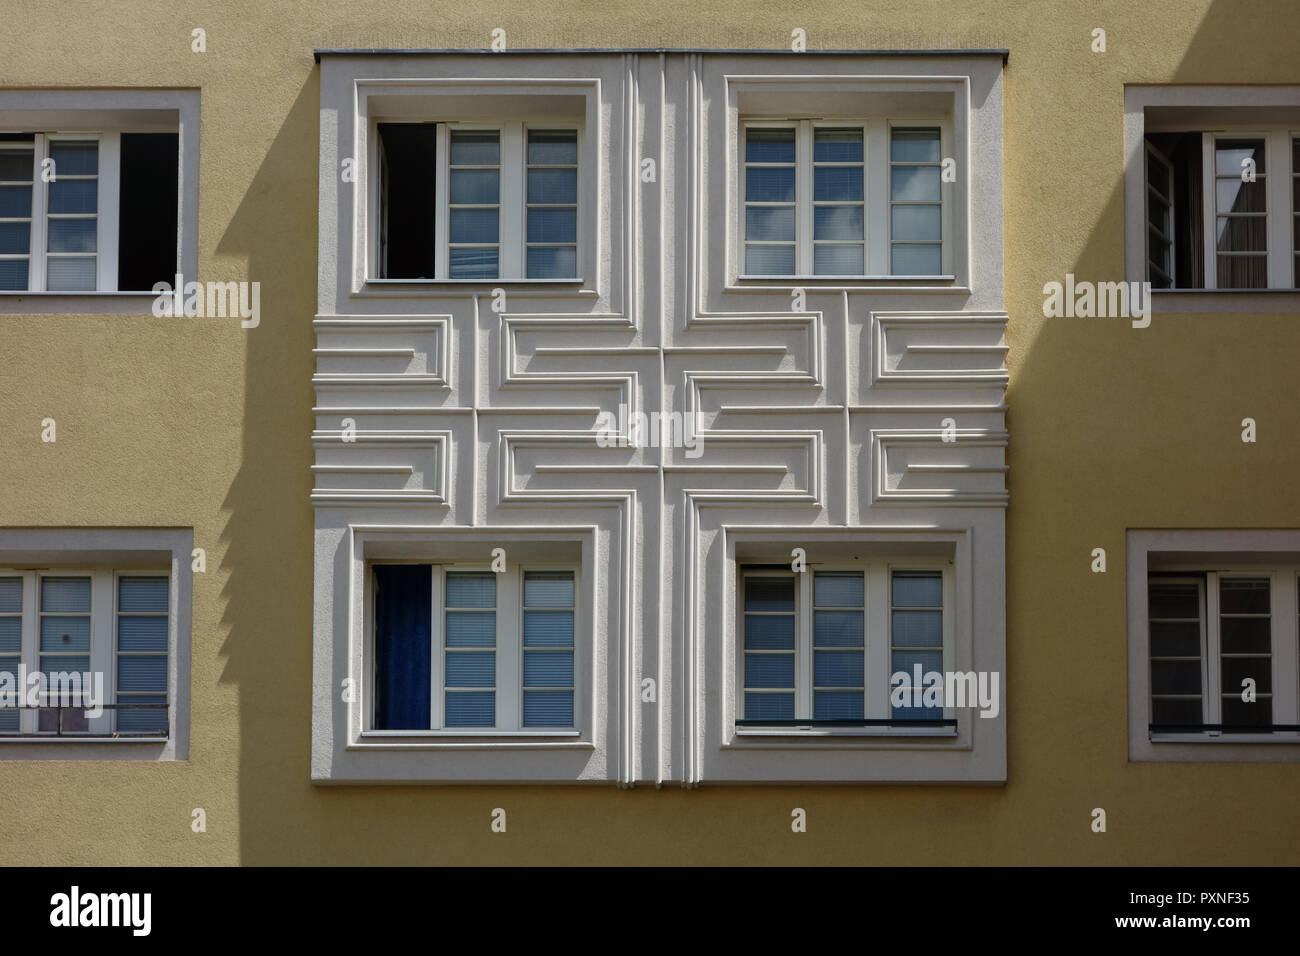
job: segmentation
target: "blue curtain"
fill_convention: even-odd
[[[376,729],[430,729],[431,638],[430,629],[432,602],[430,565],[381,565],[374,568],[377,591],[376,606]]]

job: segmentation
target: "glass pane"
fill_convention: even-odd
[[[30,223],[0,223],[0,254],[12,254],[25,255],[30,252]],[[21,262],[24,279],[26,275],[27,263],[25,259]]]
[[[943,643],[942,622],[942,611],[897,610],[892,612],[893,628],[893,645],[905,647],[941,647]]]
[[[1254,161],[1256,175],[1266,173],[1264,141],[1256,139],[1234,140],[1221,139],[1216,141],[1215,162],[1217,176],[1235,176],[1240,178],[1244,168],[1243,163],[1249,159]]]
[[[527,173],[527,202],[534,203],[573,204],[577,202],[577,169],[530,168]]]
[[[759,129],[749,128],[746,137],[746,162],[783,163],[795,163],[795,132],[794,128],[776,129]]]
[[[864,274],[863,257],[863,248],[861,244],[847,244],[823,245],[819,244],[814,247],[814,273],[818,275],[860,275]]]
[[[21,618],[17,616],[0,617],[0,653],[7,654],[16,654],[21,652]]]
[[[93,291],[96,287],[96,261],[95,257],[60,258],[47,259],[47,290],[52,291]]]
[[[446,652],[445,686],[450,687],[494,687],[496,653],[474,652],[450,652]]]
[[[942,574],[938,572],[895,572],[892,577],[892,604],[897,607],[942,607]]]
[[[1158,660],[1151,660],[1151,688],[1153,694],[1199,694],[1201,690],[1201,667],[1199,661]]]
[[[40,655],[39,660],[39,667],[51,681],[46,688],[51,693],[74,692],[77,688],[71,682],[72,678],[58,678],[59,674],[75,675],[79,681],[80,676],[89,671],[90,665],[88,655]]]
[[[891,250],[891,270],[893,275],[941,275],[942,264],[941,244],[894,244]]]
[[[125,733],[163,733],[167,726],[167,711],[165,707],[161,708],[122,705],[165,704],[167,699],[162,695],[132,695],[124,697],[119,696],[116,714],[116,730]]]
[[[19,729],[19,712],[15,707],[0,709],[0,733],[16,733]],[[2,656],[0,660],[0,674],[8,674],[15,688],[18,688],[18,675],[20,656]],[[0,621],[0,630],[4,625]]]
[[[938,129],[893,129],[891,135],[891,161],[896,162],[937,162],[941,161],[940,150],[940,133]]]
[[[863,603],[863,575],[859,572],[816,572],[814,580],[814,602],[817,607],[861,607]]]
[[[495,612],[486,611],[446,611],[445,642],[448,647],[495,647]]]
[[[1268,693],[1272,692],[1271,673],[1271,658],[1266,656],[1256,657],[1228,657],[1224,656],[1221,663],[1222,687],[1224,691],[1238,695],[1244,690],[1243,681],[1252,678],[1256,683],[1255,689],[1257,693]]]
[[[896,201],[939,201],[941,196],[939,167],[897,166],[891,168],[891,198]]]
[[[1270,610],[1270,582],[1268,578],[1256,579],[1246,579],[1226,578],[1220,580],[1220,614],[1268,614]]]
[[[1201,652],[1200,633],[1200,624],[1194,620],[1186,622],[1154,622],[1150,623],[1150,652],[1152,657],[1199,657]]]
[[[496,204],[499,200],[499,169],[453,169],[450,173],[450,203],[455,204]]]
[[[794,697],[793,693],[784,694],[758,693],[745,693],[745,715],[746,719],[788,720],[794,718]]]
[[[559,571],[555,572],[529,572],[525,573],[524,592],[524,605],[531,607],[545,606],[558,607],[572,607],[574,603],[574,576],[572,572]]]
[[[31,185],[21,185],[17,186],[0,186],[0,218],[21,218],[30,217],[31,213],[32,189]],[[0,161],[6,154],[0,153]]]
[[[863,611],[816,611],[814,615],[814,643],[818,646],[846,646],[859,647],[863,646]]]
[[[30,149],[19,150],[5,149],[0,149],[0,181],[32,182],[34,174],[34,151]]]
[[[862,205],[847,205],[845,206],[815,206],[814,211],[814,238],[818,240],[834,239],[861,240],[863,236],[864,218]],[[791,217],[791,230],[789,236],[765,237],[761,238],[786,238],[793,239],[793,217]]]
[[[51,141],[49,148],[50,158],[54,160],[54,174],[55,178],[67,176],[94,175],[98,174],[98,144],[94,142]]]
[[[814,134],[814,159],[815,163],[836,162],[862,163],[863,159],[863,137],[861,128],[844,128],[840,129],[817,129]]]
[[[166,612],[168,608],[168,600],[169,580],[164,577],[151,578],[123,577],[118,580],[118,612]]]
[[[838,201],[855,200],[859,201],[863,199],[863,171],[861,167],[825,167],[819,166],[814,168],[814,198],[818,201]]]
[[[894,205],[891,209],[891,237],[896,240],[941,240],[941,207],[937,205]]]
[[[88,613],[91,609],[91,587],[90,578],[59,578],[47,577],[41,579],[41,610],[45,612],[57,612]]]
[[[573,723],[573,691],[542,691],[524,690],[524,718],[523,723],[525,727],[571,727]]]
[[[527,212],[527,241],[531,243],[576,243],[576,209],[529,208]]]
[[[577,276],[576,247],[570,246],[533,246],[528,248],[527,257],[527,274],[529,278],[572,278]]]
[[[29,259],[0,259],[0,290],[7,291],[22,291],[27,289],[29,273]]]
[[[495,131],[452,131],[450,139],[450,150],[449,161],[452,166],[469,165],[490,166],[499,164],[499,133]]]
[[[1200,615],[1199,592],[1197,585],[1192,583],[1151,583],[1149,587],[1149,617],[1153,619],[1162,618],[1185,618],[1198,619]]]
[[[1243,701],[1239,694],[1229,696],[1225,695],[1222,702],[1222,710],[1221,723],[1226,725],[1247,726],[1266,726],[1272,723],[1272,702],[1270,697],[1261,697],[1252,702]]]
[[[1241,255],[1226,256],[1221,254],[1217,259],[1217,284],[1219,288],[1267,288],[1267,257],[1262,255],[1245,256]]]
[[[814,684],[820,687],[853,687],[862,686],[864,682],[864,654],[860,651],[825,651],[819,650],[814,653]]]
[[[794,241],[795,236],[794,206],[747,206],[745,210],[746,240]]]
[[[497,278],[498,272],[499,250],[494,247],[481,248],[471,247],[449,249],[449,277],[468,279]]]
[[[850,691],[824,691],[816,690],[814,694],[814,720],[861,720],[864,716],[863,693]]]
[[[122,616],[118,618],[118,650],[126,652],[141,651],[152,651],[163,652],[167,651],[168,621],[164,615],[156,616]]]
[[[795,271],[795,247],[791,245],[746,245],[746,262],[745,273],[751,275],[771,275],[784,276],[793,275]]]
[[[526,610],[524,614],[524,642],[526,646],[554,646],[565,647],[574,645],[573,611],[554,611]]]
[[[90,617],[66,618],[56,614],[48,614],[40,619],[40,650],[90,650]]]
[[[1152,722],[1158,724],[1191,725],[1203,723],[1201,698],[1197,697],[1192,699],[1152,699]]]
[[[474,209],[452,208],[450,212],[450,241],[454,243],[467,243],[471,242],[494,243],[498,241],[498,233],[499,213],[497,209]]]
[[[496,603],[496,575],[490,572],[448,572],[446,576],[446,606],[456,608],[493,608]]]
[[[1222,618],[1220,626],[1221,651],[1226,654],[1243,653],[1269,653],[1271,649],[1271,622],[1269,618]]]
[[[1151,153],[1147,153],[1147,178],[1148,184],[1157,190],[1163,196],[1169,199],[1171,194],[1170,181],[1170,171],[1168,167]]]
[[[97,210],[98,180],[68,180],[60,179],[49,183],[48,201],[49,205],[48,213],[56,214],[94,214]]]
[[[745,688],[789,688],[794,686],[795,658],[793,654],[764,654],[746,653],[745,658]]]
[[[0,613],[20,613],[22,609],[22,579],[18,577],[0,578]]]
[[[746,191],[745,198],[747,202],[777,202],[790,203],[795,201],[795,172],[793,167],[747,167],[745,171],[746,181]]]
[[[1238,179],[1216,180],[1216,191],[1217,213],[1265,212],[1266,208],[1266,187],[1264,181],[1244,182]]]
[[[909,683],[914,676],[914,667],[920,665],[923,681],[925,675],[932,672],[938,673],[942,671],[942,651],[893,650],[892,655],[892,672],[907,674]]]
[[[745,648],[753,650],[768,650],[795,649],[795,623],[793,615],[764,615],[746,614],[745,619]]]
[[[167,691],[167,658],[163,656],[123,656],[118,658],[118,691]]]
[[[1262,252],[1266,250],[1266,221],[1264,217],[1218,217],[1217,222],[1217,247],[1219,252]]]
[[[750,576],[745,578],[745,601],[744,610],[749,611],[794,611],[794,579],[792,575],[785,576]]]
[[[48,224],[48,251],[55,252],[92,253],[96,251],[97,219],[49,219]]]
[[[445,694],[445,726],[450,727],[493,727],[495,722],[495,693],[491,691],[472,691],[470,692],[454,692]]]
[[[577,165],[577,130],[530,130],[528,136],[527,163],[534,165]]]
[[[525,651],[524,656],[524,684],[528,686],[569,686],[573,684],[573,655],[571,651],[548,652],[544,651]]]

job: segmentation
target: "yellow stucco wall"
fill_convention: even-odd
[[[1042,283],[1065,277],[1122,278],[1123,83],[1300,83],[1300,7],[1289,0],[1152,0],[1148,2],[881,0],[870,3],[741,0],[581,3],[570,0],[225,2],[0,2],[0,87],[191,87],[201,90],[199,275],[262,281],[262,326],[247,332],[230,320],[73,316],[0,317],[0,526],[187,526],[207,551],[208,571],[194,580],[190,759],[185,762],[0,762],[0,840],[6,863],[1113,863],[1296,863],[1300,764],[1130,764],[1127,759],[1124,534],[1126,527],[1299,527],[1294,477],[1300,470],[1300,408],[1293,402],[1298,315],[1160,317],[1140,332],[1123,320],[1042,318]],[[810,48],[1005,47],[1005,225],[1011,380],[1007,694],[1009,765],[1006,787],[705,788],[701,789],[313,787],[308,781],[312,604],[311,419],[317,236],[318,76],[314,47],[483,47],[499,25],[513,47],[784,47],[794,26],[807,29]],[[1088,573],[1093,547],[1108,549],[1110,573]],[[1259,443],[1240,443],[1240,419],[1258,419]],[[808,810],[808,833],[790,833],[790,809]],[[508,809],[508,833],[489,832],[492,808]],[[1108,833],[1090,832],[1091,808],[1108,810]],[[40,442],[42,418],[57,418],[58,443]],[[192,28],[206,29],[208,53],[190,52]],[[1090,31],[1106,28],[1108,52],[1092,54]],[[190,830],[194,807],[207,811],[207,833]]]

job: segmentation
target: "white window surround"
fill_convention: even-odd
[[[869,76],[782,76],[728,75],[726,192],[728,239],[726,246],[727,291],[768,287],[775,284],[902,290],[969,289],[972,279],[970,264],[976,241],[970,230],[972,202],[1000,201],[1000,186],[994,196],[980,191],[984,177],[1001,178],[1000,130],[993,149],[971,150],[971,79],[967,76],[885,75]],[[744,271],[744,131],[747,126],[769,126],[813,116],[818,125],[865,127],[866,273],[862,277],[802,274],[791,276],[747,275]],[[942,270],[935,276],[897,276],[890,273],[890,128],[928,127],[941,129],[941,158],[956,161],[956,182],[941,182],[942,220]],[[987,138],[981,135],[977,144],[985,147]]]
[[[891,270],[892,237],[891,156],[892,133],[897,130],[936,128],[940,129],[940,158],[954,155],[951,114],[873,116],[860,114],[839,116],[818,111],[817,120],[795,120],[741,115],[739,119],[737,193],[735,198],[740,218],[736,234],[739,247],[735,253],[738,271],[737,282],[783,282],[838,283],[881,280],[898,283],[952,281],[955,243],[952,230],[955,183],[940,182],[942,267],[935,275],[895,275]],[[810,135],[816,129],[862,128],[864,139],[864,207],[865,271],[860,275],[825,275],[812,272],[813,231],[813,162]],[[768,129],[790,126],[798,131],[796,158],[796,273],[788,276],[744,273],[746,237],[746,208],[744,174],[745,131],[751,128]]]
[[[1300,531],[1270,530],[1235,531],[1217,530],[1128,530],[1127,535],[1128,708],[1130,761],[1221,761],[1300,762],[1300,735],[1285,733],[1152,733],[1151,728],[1149,578],[1151,572],[1218,572],[1236,576],[1268,577],[1271,581],[1273,724],[1300,724],[1300,650],[1297,591],[1300,586]],[[1217,688],[1217,679],[1203,682],[1202,693],[1210,693]],[[1216,669],[1218,658],[1203,660],[1203,668]]]
[[[168,610],[167,694],[169,738],[116,738],[109,736],[81,735],[56,738],[44,733],[25,737],[0,738],[0,760],[113,759],[188,760],[189,736],[192,576],[191,563],[193,536],[189,529],[18,529],[0,529],[0,565],[20,572],[47,571],[54,576],[93,576],[92,610],[97,636],[92,641],[91,668],[105,671],[105,691],[109,700],[115,699],[115,680],[110,688],[116,639],[98,640],[115,634],[116,579],[120,574],[170,577]],[[94,731],[106,726],[107,716],[91,723]],[[24,609],[34,608],[24,597]]]
[[[113,143],[122,132],[178,132],[178,166],[177,272],[189,279],[197,278],[198,262],[197,233],[198,191],[199,97],[198,90],[0,90],[0,131],[27,132],[38,131],[80,139],[99,137],[111,159]],[[102,216],[99,224],[101,262],[97,271],[97,291],[0,291],[0,314],[149,314],[154,296],[140,291],[115,291],[116,264],[109,273],[103,255],[116,255],[116,216]],[[100,189],[100,207],[110,214],[116,207],[116,190]],[[101,156],[101,178],[106,174],[105,157]],[[37,241],[35,223],[32,237],[33,249]],[[111,228],[111,243],[104,239]]]
[[[805,720],[802,727],[749,724],[736,726],[736,736],[780,736],[803,735],[824,737],[953,736],[957,733],[951,726],[881,726],[847,727],[819,726],[811,718],[813,686],[813,589],[815,572],[857,571],[864,574],[864,647],[865,667],[864,718],[868,720],[890,720],[893,716],[890,700],[892,667],[892,581],[894,572],[937,571],[943,575],[943,670],[951,670],[955,654],[955,590],[952,560],[935,560],[934,555],[892,555],[888,557],[843,557],[817,562],[812,549],[805,572],[795,574],[796,694],[796,718]],[[743,589],[734,596],[737,618],[735,631],[737,688],[742,697],[737,700],[737,717],[743,709],[745,655]],[[755,562],[745,561],[737,571],[737,583],[750,576],[789,573],[766,565],[753,570]],[[956,709],[947,706],[942,714],[944,721],[957,719]],[[788,570],[789,561],[780,566]]]
[[[601,236],[598,215],[607,208],[601,193],[599,124],[600,82],[595,79],[549,79],[357,78],[355,82],[357,110],[356,127],[357,151],[365,160],[357,166],[353,211],[356,233],[353,239],[352,294],[381,294],[396,287],[431,287],[490,288],[501,285],[588,286],[600,272]],[[435,185],[438,195],[437,279],[378,279],[379,176],[371,174],[379,167],[378,124],[393,122],[438,122],[441,129],[498,129],[502,130],[500,196],[501,277],[495,278],[448,278],[446,265],[447,251],[445,212],[447,207],[446,138],[439,135]],[[529,278],[525,276],[526,133],[530,129],[575,129],[578,134],[577,269],[573,277]]]
[[[1300,127],[1300,86],[1219,86],[1125,85],[1124,154],[1124,215],[1125,279],[1134,283],[1147,279],[1146,165],[1147,110],[1167,111],[1158,118],[1161,131],[1174,129],[1172,117],[1180,116],[1177,125],[1188,130],[1210,130],[1226,138],[1262,136],[1268,140],[1265,180],[1268,184],[1270,287],[1266,289],[1152,289],[1151,305],[1152,313],[1257,313],[1300,312],[1300,290],[1294,286],[1293,265],[1284,261],[1286,249],[1294,252],[1289,216],[1292,183],[1289,141],[1283,154],[1281,144]],[[1204,199],[1206,216],[1213,218],[1212,194]],[[1211,283],[1214,258],[1206,258],[1207,281]],[[1212,229],[1206,229],[1206,252],[1211,248]]]
[[[364,728],[359,736],[366,740],[437,738],[583,738],[577,724],[578,700],[583,683],[584,661],[580,654],[574,654],[575,727],[530,728],[522,725],[523,669],[523,576],[529,571],[571,571],[574,576],[575,599],[582,589],[582,573],[577,561],[548,561],[536,557],[521,563],[510,560],[513,542],[503,541],[500,546],[506,550],[507,570],[497,574],[496,635],[496,672],[495,685],[497,726],[492,728],[444,727],[444,611],[445,577],[448,572],[491,571],[491,562],[443,558],[429,562],[410,560],[403,563],[418,564],[432,563],[431,652],[431,730],[395,730],[374,728],[374,703],[362,709]],[[376,687],[374,607],[373,595],[366,606],[365,688]],[[590,619],[579,606],[574,608],[574,648],[591,646],[580,630]],[[366,563],[367,576],[372,582],[374,565],[399,562],[378,560]]]
[[[602,759],[606,747],[610,648],[606,647],[617,613],[617,601],[610,608],[609,583],[594,562],[604,533],[592,527],[443,528],[401,525],[351,525],[343,534],[334,572],[351,580],[344,593],[367,595],[373,566],[399,563],[455,565],[458,571],[476,563],[488,568],[492,548],[505,548],[507,569],[536,569],[548,565],[575,571],[574,648],[575,668],[573,728],[504,729],[456,728],[441,730],[372,730],[374,601],[360,600],[317,609],[319,629],[321,613],[335,620],[333,645],[315,644],[316,691],[314,695],[312,780],[318,783],[411,783],[446,784],[527,782],[607,782],[610,771]],[[345,679],[357,693],[342,693]],[[334,675],[322,685],[322,672]]]

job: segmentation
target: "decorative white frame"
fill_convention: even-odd
[[[1300,762],[1300,732],[1248,733],[1151,733],[1150,650],[1148,598],[1148,576],[1153,564],[1166,571],[1226,572],[1238,576],[1271,578],[1273,722],[1280,725],[1300,724],[1300,607],[1296,590],[1300,587],[1300,530],[1225,531],[1221,530],[1129,530],[1126,535],[1129,761],[1245,761]],[[1203,650],[1203,694],[1219,694],[1218,657],[1209,618],[1217,613],[1217,593],[1207,586],[1204,604],[1206,640]],[[1255,554],[1257,561],[1242,561],[1247,554]]]

